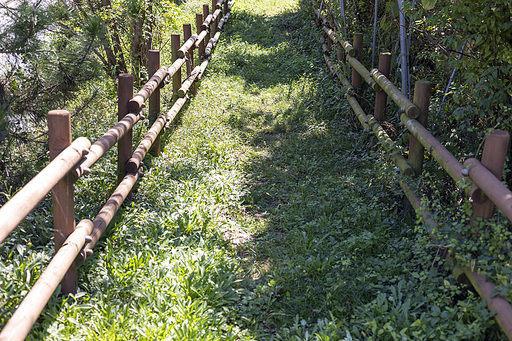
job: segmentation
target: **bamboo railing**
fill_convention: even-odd
[[[77,284],[77,269],[93,252],[94,247],[142,174],[142,161],[149,150],[157,157],[160,152],[160,133],[168,128],[188,99],[189,92],[195,95],[195,86],[209,63],[212,50],[218,41],[223,27],[229,18],[233,2],[228,4],[228,0],[212,0],[214,14],[209,14],[209,5],[203,5],[203,14],[196,13],[197,34],[191,34],[191,24],[184,24],[184,44],[180,47],[180,34],[172,34],[172,46],[173,62],[170,67],[160,66],[160,51],[150,49],[148,57],[148,71],[153,75],[139,92],[133,96],[133,75],[121,73],[118,80],[118,123],[92,144],[88,139],[81,137],[71,143],[71,128],[70,113],[61,109],[48,112],[50,157],[51,162],[10,200],[0,208],[0,244],[5,239],[51,190],[54,215],[54,234],[56,254],[0,333],[0,340],[24,340],[46,304],[60,283],[63,294],[76,293]],[[91,173],[91,167],[117,143],[118,145],[118,186],[93,221],[84,218],[75,228],[73,184],[81,177]],[[149,99],[149,118],[153,124],[134,152],[131,129],[139,120],[144,119],[145,103]],[[160,89],[168,83],[168,78],[172,78],[175,103],[167,113],[160,113]],[[201,65],[194,68],[194,52],[197,48]],[[181,83],[181,68],[185,64],[187,68],[187,78]],[[204,40],[209,40],[206,49]],[[210,39],[210,31],[215,36]]]
[[[508,219],[512,222],[512,192],[500,182],[510,139],[509,133],[498,130],[491,131],[486,137],[481,162],[471,157],[462,164],[427,130],[428,112],[430,92],[430,81],[418,81],[415,85],[414,99],[412,103],[387,77],[389,75],[391,55],[387,53],[380,54],[379,68],[368,71],[357,57],[361,55],[362,47],[361,35],[355,33],[353,45],[344,40],[339,32],[334,31],[330,22],[316,7],[313,13],[317,23],[322,29],[328,44],[323,44],[324,58],[331,73],[337,76],[346,89],[345,96],[366,132],[373,131],[376,137],[382,144],[401,173],[417,177],[421,175],[425,148],[447,173],[473,200],[473,214],[471,218],[471,225],[479,218],[488,219],[493,217],[496,205]],[[472,285],[487,304],[489,310],[496,312],[495,318],[509,340],[512,340],[512,307],[505,297],[493,294],[494,283],[488,281],[487,276],[478,273],[478,269],[456,264],[455,273],[459,281]],[[401,113],[401,122],[411,134],[407,161],[394,146],[392,141],[380,125],[385,119],[387,96],[399,106]],[[421,205],[421,199],[403,178],[399,183],[410,204],[423,218],[430,231],[430,235],[434,238],[438,226],[431,212]],[[361,79],[365,80],[369,87],[376,91],[375,116],[366,115],[354,96],[355,90],[361,86]],[[332,45],[339,45],[338,58],[340,63],[346,61],[352,68],[352,84],[347,80],[341,71],[335,68],[329,55]]]

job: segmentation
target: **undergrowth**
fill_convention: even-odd
[[[253,2],[238,0],[195,98],[180,115],[177,123],[163,137],[164,150],[158,158],[146,157],[144,176],[95,249],[92,257],[79,269],[79,293],[74,296],[60,296],[58,289],[34,326],[28,339],[145,340],[239,340],[243,339],[274,340],[490,340],[503,338],[495,321],[478,294],[457,282],[442,257],[456,233],[445,238],[442,225],[438,243],[429,238],[427,227],[402,211],[404,198],[395,180],[394,169],[379,147],[371,149],[372,135],[365,134],[342,96],[341,87],[327,71],[307,7],[294,0]],[[0,248],[0,324],[4,325],[52,256],[50,201],[45,200]],[[77,219],[93,219],[115,186],[116,157],[112,151],[76,187]],[[503,274],[508,253],[502,261],[500,271],[493,272],[493,257],[499,258],[510,237],[498,222],[489,233],[496,240],[484,255],[475,255],[471,247],[486,248],[485,237],[471,243],[458,242],[458,258],[489,264],[488,271],[508,294],[508,277]],[[96,138],[115,120],[115,102],[106,100],[103,109],[75,129],[75,134]],[[463,206],[451,219],[457,218],[458,231],[465,232],[465,212]],[[436,208],[438,195],[429,197],[431,207]],[[146,127],[141,126],[133,135],[141,138]]]

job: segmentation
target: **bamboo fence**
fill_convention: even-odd
[[[229,18],[234,1],[222,0],[212,0],[212,15],[208,5],[203,5],[203,13],[196,13],[197,33],[192,34],[190,24],[184,24],[184,42],[182,46],[179,34],[172,34],[172,66],[160,66],[160,50],[150,50],[148,54],[148,72],[153,75],[138,93],[133,96],[133,75],[121,74],[118,79],[118,123],[92,144],[88,139],[81,137],[72,142],[70,112],[63,110],[52,110],[48,114],[50,158],[51,162],[10,200],[0,208],[0,242],[4,241],[51,190],[54,218],[54,234],[56,254],[30,291],[23,300],[0,334],[0,340],[24,340],[60,282],[62,294],[77,293],[77,269],[93,252],[93,248],[142,174],[142,161],[148,152],[158,157],[160,150],[160,135],[168,128],[188,99],[188,93],[196,94],[196,85],[208,65],[212,51],[219,39],[223,27]],[[75,224],[73,185],[80,177],[91,174],[91,168],[114,144],[118,144],[118,186],[93,221],[85,219]],[[145,101],[149,101],[149,119],[154,123],[133,152],[132,128],[138,121],[144,119]],[[167,113],[160,113],[160,91],[168,82],[169,77],[172,81],[174,104]],[[180,70],[185,63],[188,77],[182,82]],[[196,48],[201,64],[194,68],[194,55]]]
[[[320,39],[323,48],[325,61],[331,73],[339,79],[346,89],[345,96],[366,132],[372,132],[382,144],[401,174],[417,177],[421,175],[425,149],[427,150],[439,164],[450,176],[473,200],[473,214],[471,218],[472,225],[478,218],[489,219],[494,215],[496,205],[508,219],[512,221],[512,192],[501,183],[510,137],[506,131],[494,130],[486,136],[481,162],[472,158],[467,160],[462,164],[427,130],[428,112],[430,97],[430,82],[423,80],[415,83],[414,98],[412,102],[389,80],[391,53],[381,53],[379,57],[378,69],[367,70],[361,63],[362,37],[360,33],[354,33],[353,45],[343,39],[343,35],[334,28],[340,25],[333,21],[331,13],[322,14],[327,10],[317,10],[318,4],[313,2],[314,19],[321,28],[327,44]],[[495,318],[509,340],[512,340],[512,307],[505,297],[493,294],[494,284],[488,280],[487,276],[478,273],[478,269],[455,265],[454,274],[459,281],[473,286],[479,294],[487,303],[488,309],[496,313]],[[411,132],[408,160],[403,157],[380,124],[385,121],[385,112],[388,97],[399,106],[401,123]],[[421,205],[421,198],[411,189],[406,176],[399,183],[407,198],[408,202],[423,218],[430,231],[430,235],[434,238],[438,226],[431,212]],[[376,92],[374,116],[369,115],[364,112],[354,95],[357,88],[361,87],[362,79]],[[352,67],[352,82],[348,81],[342,71],[334,67],[329,46],[338,46],[338,63],[346,63]]]

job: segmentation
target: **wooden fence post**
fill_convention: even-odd
[[[493,130],[486,137],[482,154],[481,164],[487,168],[495,177],[501,181],[503,174],[503,170],[509,144],[510,137],[507,132],[499,130]],[[488,200],[483,203],[473,202],[473,212],[470,221],[472,226],[478,226],[477,218],[490,219],[494,215],[495,209],[495,204],[490,200]]]
[[[223,13],[224,11],[224,15],[228,15],[227,14],[229,11],[228,4],[229,6],[228,1],[229,0],[224,0],[223,4],[224,8]]]
[[[197,13],[196,14],[196,20],[197,34],[200,35],[200,34],[203,30],[202,28],[202,24],[204,20],[203,18],[203,14]],[[204,53],[205,46],[204,43],[204,38],[199,44],[198,50],[198,54],[199,64]]]
[[[178,34],[172,34],[171,36],[172,52],[172,62],[177,61],[178,57],[177,53],[181,46],[180,35]],[[173,100],[177,100],[178,98],[178,90],[180,89],[182,82],[181,72],[181,68],[174,74],[173,79]]]
[[[54,233],[55,251],[57,252],[61,247],[70,234],[74,232],[75,226],[74,191],[72,182],[66,176],[58,182],[52,190],[52,203],[54,226]],[[72,143],[70,113],[64,110],[52,110],[47,114],[48,126],[50,161],[56,158],[64,149]],[[77,266],[71,266],[63,278],[61,284],[61,290],[63,294],[76,293],[77,285]]]
[[[363,34],[361,33],[355,33],[353,39],[353,46],[355,50],[356,48],[357,54],[357,60],[362,61],[363,39]],[[361,87],[362,82],[362,78],[360,74],[353,67],[352,72],[352,84],[353,88],[357,89]]]
[[[387,104],[387,93],[383,90],[376,92],[374,115],[375,119],[380,123],[385,122],[385,112]],[[385,77],[389,78],[391,61],[391,53],[385,52],[379,55],[378,69]]]
[[[414,104],[419,108],[420,114],[416,119],[423,127],[427,128],[428,122],[428,112],[430,97],[431,82],[422,80],[415,83]],[[424,148],[418,139],[411,134],[410,138],[408,162],[414,170],[416,176],[420,176],[422,172],[422,168],[424,156]]]
[[[210,26],[211,30],[211,35],[214,36],[217,30],[217,19],[216,19],[212,21]],[[212,5],[211,12],[212,14],[215,13],[216,9],[216,6],[217,0],[212,0]]]
[[[211,30],[209,25],[206,29],[208,32],[206,36],[204,41],[207,43],[203,43],[203,55],[204,53],[204,46],[207,45],[211,38]],[[203,7],[203,21],[204,19],[205,21],[209,14],[209,6],[206,4],[204,4]]]
[[[187,60],[186,64],[187,72],[187,78],[191,73],[195,66],[194,63],[194,45],[192,45],[192,46],[187,53]],[[184,41],[187,41],[192,35],[192,33],[191,24],[189,23],[183,25],[184,35]],[[196,94],[196,83],[194,82],[191,86],[190,88],[191,94],[195,96]]]
[[[134,84],[133,75],[125,73],[121,73],[118,77],[118,121],[122,120],[127,113],[128,115],[128,104],[133,95],[133,88]],[[121,182],[126,174],[125,166],[132,154],[132,128],[118,141],[118,183]]]
[[[149,98],[149,118],[150,124],[151,126],[160,114],[160,87],[156,87],[153,93]],[[160,68],[160,51],[152,49],[148,51],[148,67],[149,77],[153,76]],[[156,137],[150,152],[155,157],[159,156],[161,148],[160,139],[160,134]]]

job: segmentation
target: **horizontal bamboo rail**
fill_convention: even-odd
[[[373,80],[372,76],[369,71],[365,68],[361,62],[354,57],[348,55],[347,60],[353,67],[363,78],[367,83],[370,87],[371,86],[374,91],[378,92],[382,90],[379,84],[378,84]]]
[[[179,112],[188,98],[184,98],[182,101],[181,98],[175,102],[173,106],[168,112],[167,114],[159,116],[150,129],[133,154],[129,161],[127,162],[126,167],[127,171],[132,173],[136,172],[139,168],[141,164],[143,159],[153,144],[156,138],[161,131],[166,125],[171,124],[178,112]],[[196,67],[197,69],[199,73],[200,66]]]
[[[219,30],[215,35],[208,43],[208,44],[205,49],[205,54],[206,56],[210,56],[214,47],[215,47],[220,37],[221,32]]]
[[[64,243],[45,270],[36,282],[1,332],[0,337],[0,341],[20,341],[26,338],[35,322],[66,273],[67,269],[71,266],[85,243],[86,238],[91,232],[93,228],[93,223],[89,220],[82,220],[78,225],[74,232],[66,239]]]
[[[418,107],[416,106],[403,94],[377,69],[372,69],[371,74],[375,81],[388,95],[401,109],[401,111],[406,113],[409,118],[417,118],[420,114]]]
[[[144,112],[140,111],[139,113],[130,113],[128,114],[112,128],[110,129],[91,146],[89,154],[84,157],[82,162],[80,162],[70,174],[70,181],[75,182],[82,176],[91,172],[90,168],[109,150],[140,120]]]
[[[63,151],[27,184],[12,198],[0,208],[0,243],[4,241],[7,237],[21,222],[39,203],[61,179],[63,179],[88,152],[91,145],[90,141],[86,137],[81,137],[77,139],[68,147]]]
[[[206,59],[205,58],[200,66],[200,70],[199,73],[196,78],[196,81],[199,81],[201,78],[203,74],[206,69],[207,66],[211,59],[207,58]]]
[[[181,88],[179,89],[177,93],[179,98],[181,98],[185,97],[190,87],[195,81],[200,72],[202,66],[198,66],[194,68],[189,77],[183,82]]]
[[[210,25],[213,20],[213,13],[210,13],[205,19],[201,26],[202,26],[203,29],[208,29]]]
[[[463,175],[463,171],[464,167],[434,136],[417,121],[408,117],[408,116],[402,113],[401,118],[407,128],[420,142],[425,148],[438,162],[441,166],[452,178],[457,183],[461,183],[468,186],[464,186],[466,193],[471,196],[474,201],[481,202],[486,201],[485,197],[472,195],[474,194],[478,187],[470,182],[472,181]]]
[[[342,40],[338,40],[333,30],[324,26],[323,25],[323,30],[333,42],[335,44],[339,44],[344,49],[348,56],[355,57],[357,52],[353,47],[351,44],[346,41]]]
[[[195,48],[199,48],[200,43],[204,40],[208,33],[208,30],[203,30],[198,36],[198,37],[195,43]]]
[[[500,180],[493,175],[490,171],[477,160],[472,157],[464,162],[464,169],[468,169],[468,174],[471,179],[478,187],[502,212],[508,219],[512,221],[512,192],[502,184]]]
[[[85,255],[83,252],[81,255],[84,261],[87,255],[87,250],[92,250],[101,236],[103,234],[116,213],[119,209],[140,176],[139,171],[134,173],[130,173],[126,175],[110,197],[107,202],[96,216],[93,222],[94,227],[92,232],[90,234],[91,239],[90,240],[85,247]]]
[[[178,58],[184,58],[189,49],[193,47],[198,38],[198,36],[197,34],[193,34],[181,47],[177,52]]]
[[[149,98],[154,91],[161,83],[170,73],[170,70],[166,69],[168,68],[164,66],[159,69],[143,87],[130,101],[128,104],[128,112],[137,112],[142,108],[142,104]]]

